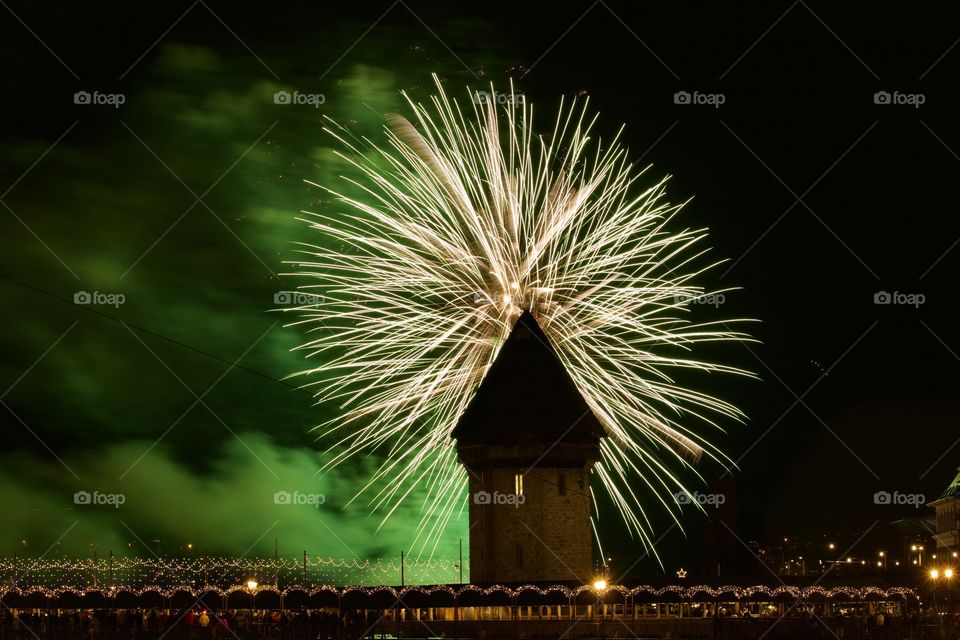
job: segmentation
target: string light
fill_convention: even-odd
[[[225,598],[236,592],[261,594],[269,592],[285,598],[297,592],[306,596],[327,595],[342,598],[352,594],[367,596],[385,594],[401,600],[412,594],[428,595],[443,594],[458,599],[467,594],[486,596],[497,594],[515,598],[523,594],[560,595],[568,599],[574,599],[586,592],[596,595],[597,591],[615,592],[626,598],[642,597],[655,600],[666,596],[671,599],[721,599],[728,596],[731,600],[773,600],[784,596],[800,601],[843,598],[849,600],[862,601],[872,597],[882,600],[917,598],[915,591],[909,588],[849,587],[843,586],[834,588],[754,585],[747,587],[728,586],[713,587],[702,585],[687,587],[672,585],[659,588],[647,585],[630,588],[620,585],[605,585],[601,588],[594,584],[586,584],[573,587],[554,585],[543,588],[533,584],[521,585],[513,588],[499,584],[488,587],[473,585],[411,585],[399,588],[384,585],[371,587],[352,586],[338,587],[327,585],[311,587],[293,585],[280,589],[273,585],[258,585],[252,589],[244,584],[236,584],[224,590],[210,584],[197,588],[186,586],[164,589],[153,585],[140,589],[88,587],[84,589],[70,587],[47,589],[38,586],[30,588],[5,588],[0,591],[0,599],[10,595],[27,596],[38,593],[47,598],[57,598],[67,594],[82,597],[98,593],[109,598],[124,594],[142,596],[154,593],[169,599],[177,593],[184,593],[195,599],[210,592]]]
[[[95,584],[110,584],[136,590],[152,586],[167,589],[183,586],[209,585],[223,589],[244,583],[252,576],[260,576],[260,582],[270,581],[275,584],[383,584],[398,583],[401,569],[399,559],[352,560],[309,556],[279,559],[212,557],[169,558],[113,557],[97,558],[0,558],[0,584],[25,588],[36,587],[43,589],[69,588],[82,589]],[[429,560],[405,560],[404,567],[407,581],[423,584],[440,584],[459,581],[459,569],[455,561],[439,559]]]
[[[444,561],[416,561],[403,563],[407,578],[412,577],[421,583],[398,588],[384,585],[399,582],[400,562],[384,560],[365,561],[314,557],[273,559],[212,557],[198,558],[162,558],[118,557],[94,559],[38,558],[0,558],[0,597],[39,595],[48,599],[99,595],[105,598],[155,596],[170,598],[179,593],[195,598],[211,594],[226,598],[238,591],[248,594],[273,593],[282,598],[292,595],[340,598],[350,595],[369,596],[376,593],[402,599],[409,594],[432,595],[441,593],[458,599],[466,595],[485,596],[500,594],[513,598],[525,593],[546,596],[550,594],[572,599],[586,592],[614,593],[624,598],[663,599],[692,599],[771,600],[784,597],[795,600],[838,599],[861,601],[871,598],[882,600],[918,598],[913,589],[902,587],[889,588],[840,586],[835,588],[755,585],[744,587],[729,585],[715,587],[670,585],[661,587],[642,585],[631,588],[617,584],[606,584],[599,590],[596,584],[509,587],[499,584],[487,587],[443,583],[458,579],[456,563]],[[258,577],[254,587],[252,575]]]

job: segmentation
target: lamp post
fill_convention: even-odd
[[[606,579],[603,575],[595,579],[592,586],[596,592],[597,599],[594,611],[594,618],[598,623],[598,632],[601,637],[605,637],[605,621],[600,617],[599,612],[604,591],[608,588],[608,584]]]
[[[595,620],[598,617],[599,609],[603,592],[607,589],[607,583],[606,579],[602,577],[598,577],[592,584],[597,596],[597,601],[595,606],[594,615]]]
[[[912,544],[910,548],[911,554],[915,554],[917,558],[913,559],[913,564],[922,567],[922,553],[923,547],[916,544]]]
[[[937,569],[933,569],[929,572],[929,576],[932,582],[933,586],[932,593],[933,591],[933,611],[935,616],[936,614],[942,623],[942,619],[937,613],[937,604],[936,591],[937,581],[940,577],[940,573]]]
[[[258,584],[257,580],[253,578],[249,578],[246,583],[247,588],[251,596],[251,613],[255,608],[255,595]]]
[[[953,568],[948,568],[943,571],[943,576],[946,583],[947,595],[947,614],[951,613],[952,609],[951,594],[951,586],[950,582],[954,574]]]

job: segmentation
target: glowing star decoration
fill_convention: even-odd
[[[411,119],[395,114],[386,115],[386,146],[355,138],[331,121],[326,129],[343,147],[338,154],[354,173],[342,179],[354,195],[317,184],[341,204],[303,218],[318,234],[316,244],[301,244],[302,259],[292,262],[301,289],[316,294],[308,305],[286,309],[309,334],[300,348],[314,365],[300,373],[337,415],[318,427],[319,438],[334,437],[327,469],[359,455],[379,456],[379,466],[357,495],[368,495],[371,508],[384,510],[386,518],[415,491],[423,510],[415,544],[431,555],[447,522],[466,507],[466,472],[457,462],[451,431],[521,312],[528,309],[546,333],[578,388],[606,430],[592,488],[607,492],[629,529],[652,551],[652,523],[645,509],[659,503],[679,525],[677,494],[690,495],[680,476],[705,455],[727,466],[730,462],[701,432],[720,429],[717,418],[742,420],[742,412],[726,402],[676,382],[675,372],[750,374],[742,370],[693,358],[692,351],[698,344],[748,339],[725,321],[695,321],[690,312],[703,301],[722,301],[724,291],[705,291],[696,281],[713,264],[703,263],[705,230],[672,230],[679,206],[665,202],[665,178],[653,182],[631,164],[618,139],[593,141],[587,101],[560,104],[559,115],[546,132],[535,129],[530,101],[460,103],[447,97],[437,79],[437,93],[426,107],[407,98]]]

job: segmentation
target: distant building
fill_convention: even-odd
[[[590,468],[597,457],[604,430],[576,387],[537,321],[528,311],[521,315],[452,434],[457,441],[458,458],[467,470],[469,479],[470,571],[472,583],[504,583],[587,580],[593,579]]]
[[[938,548],[942,548],[950,552],[957,551],[960,544],[960,468],[957,475],[943,493],[929,505],[936,510],[936,534],[934,535]]]

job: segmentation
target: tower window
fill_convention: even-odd
[[[565,496],[567,492],[566,481],[566,475],[563,473],[559,473],[558,478],[558,492],[560,496]]]
[[[515,474],[515,489],[514,493],[518,495],[523,495],[523,474]]]

